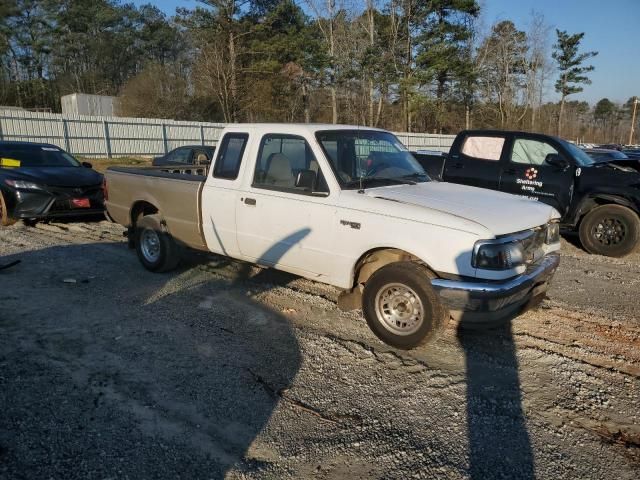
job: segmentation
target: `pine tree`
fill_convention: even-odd
[[[592,82],[585,74],[594,70],[593,65],[582,65],[586,60],[595,56],[599,53],[594,51],[589,52],[579,53],[580,43],[584,36],[584,32],[570,35],[565,31],[556,30],[557,39],[552,56],[557,63],[560,72],[560,76],[555,85],[555,91],[561,94],[560,109],[558,117],[557,131],[558,135],[562,135],[562,122],[565,104],[567,96],[584,91],[582,85],[587,85]]]

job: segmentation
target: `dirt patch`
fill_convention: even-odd
[[[359,312],[340,312],[335,289],[286,274],[255,268],[217,257],[192,254],[184,267],[166,276],[147,273],[126,246],[121,227],[105,222],[69,224],[43,224],[31,229],[20,225],[0,230],[0,263],[22,262],[0,273],[0,477],[7,478],[406,478],[636,478],[640,464],[638,442],[640,431],[640,321],[635,311],[640,264],[637,255],[620,260],[589,256],[568,244],[548,301],[539,310],[522,315],[509,329],[462,334],[452,322],[439,341],[420,349],[401,353],[377,341]]]

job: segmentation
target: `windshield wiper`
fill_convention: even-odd
[[[422,180],[427,181],[429,180],[429,176],[425,173],[417,172],[415,172],[410,174],[404,175],[400,178],[407,179],[424,179]]]

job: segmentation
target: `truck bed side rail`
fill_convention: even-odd
[[[175,166],[147,167],[124,167],[115,166],[107,168],[107,171],[136,175],[149,176],[163,178],[176,179],[190,181],[205,182],[208,171],[208,167],[202,166],[187,166],[183,167]]]

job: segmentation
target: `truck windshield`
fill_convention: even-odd
[[[82,165],[76,159],[67,153],[53,146],[27,145],[9,145],[4,148],[0,147],[0,157],[12,161],[16,167],[79,167]]]
[[[582,167],[586,167],[593,166],[595,163],[594,159],[589,156],[588,154],[578,147],[571,143],[563,140],[561,140],[566,148],[575,160],[578,166]]]
[[[316,137],[332,167],[342,187],[346,189],[352,189],[399,184],[410,184],[429,181],[429,177],[421,166],[395,136],[387,132],[371,130],[337,130],[317,132]]]

